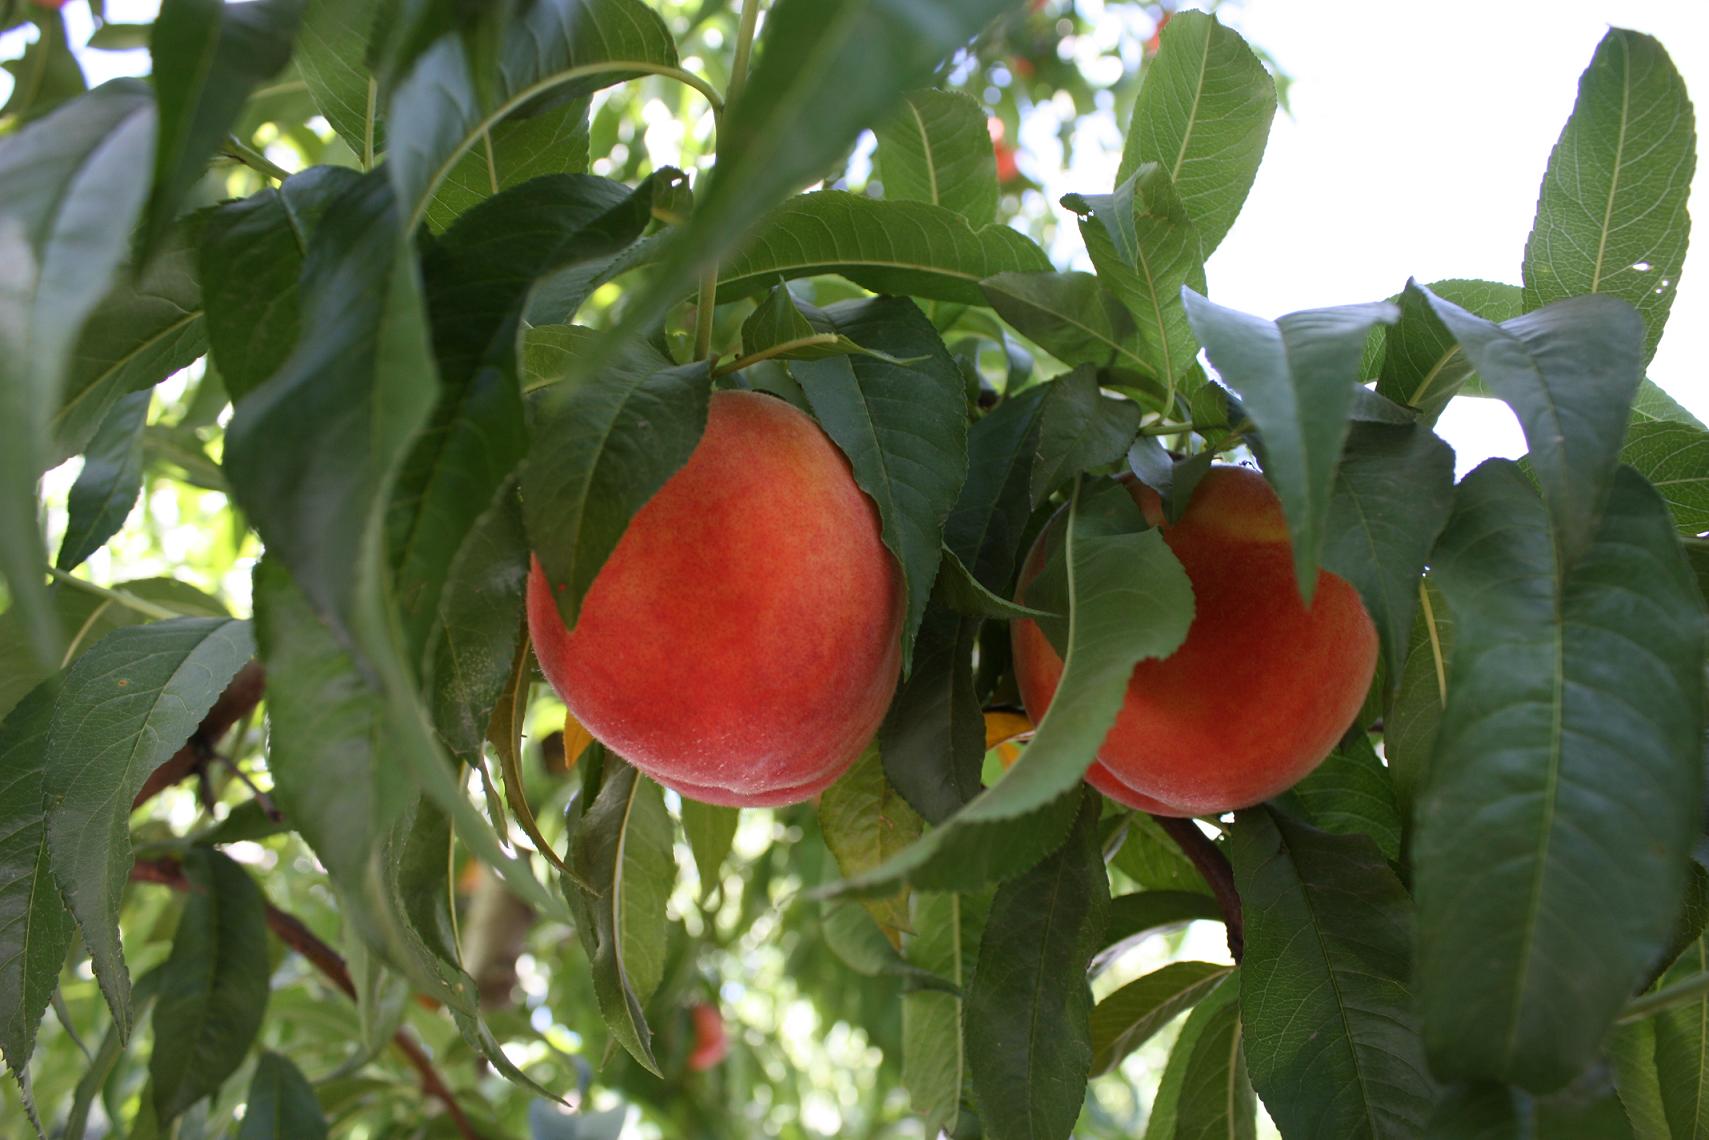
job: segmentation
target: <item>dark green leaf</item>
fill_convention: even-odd
[[[947,608],[964,615],[1002,620],[1046,617],[1045,613],[1008,600],[992,592],[976,579],[955,554],[946,547],[934,593]]]
[[[1335,836],[1303,825],[1267,808],[1238,812],[1230,851],[1245,918],[1246,944],[1240,983],[1248,1070],[1271,1115],[1287,1134],[1347,1137],[1414,1137],[1422,1130],[1434,1096],[1408,988],[1414,927],[1411,901],[1379,851],[1365,836]]]
[[[44,780],[48,805],[47,837],[54,877],[89,950],[98,980],[122,1034],[131,1027],[130,984],[119,942],[119,903],[132,861],[128,822],[131,804],[147,777],[188,739],[233,675],[254,655],[254,639],[249,623],[219,618],[182,618],[116,630],[72,663],[57,698],[45,747]]]
[[[490,132],[515,111],[543,95],[568,100],[677,63],[675,45],[662,19],[639,0],[537,0],[503,30],[490,99],[483,99],[466,41],[460,36],[441,36],[398,84],[388,104],[387,163],[408,233],[428,214],[435,192],[471,149],[495,141]]]
[[[1093,1007],[1090,1020],[1093,1050],[1092,1073],[1100,1075],[1108,1072],[1175,1017],[1195,1005],[1203,996],[1222,982],[1233,971],[1233,966],[1193,961],[1171,963],[1116,990]]]
[[[582,599],[637,510],[689,459],[705,428],[711,376],[708,362],[676,366],[645,343],[630,343],[596,375],[551,394],[534,428],[535,439],[551,443],[535,447],[522,475],[524,517],[533,550],[555,591],[561,614],[573,625]]]
[[[736,254],[720,263],[719,298],[728,299],[753,294],[783,279],[837,273],[871,291],[985,305],[981,280],[1004,272],[1040,272],[1050,270],[1047,258],[1034,242],[1006,226],[988,225],[977,229],[951,210],[921,202],[883,201],[839,190],[824,190],[788,199],[758,220]]]
[[[968,470],[957,501],[944,527],[945,544],[986,588],[1002,595],[1010,592],[1015,565],[1032,507],[1029,499],[1030,471],[1038,448],[1037,435],[1041,404],[1050,388],[1039,386],[1004,401],[972,425],[968,432]]]
[[[198,265],[207,300],[207,341],[232,399],[241,400],[285,364],[300,333],[298,281],[313,235],[329,206],[353,187],[359,176],[343,167],[316,166],[291,177],[279,186],[222,206],[211,213],[203,229]]]
[[[575,99],[560,107],[534,115],[510,118],[493,127],[451,168],[434,193],[425,215],[428,227],[441,232],[469,209],[504,190],[545,175],[585,173],[589,168],[587,99]]]
[[[152,1022],[156,1040],[169,1045],[153,1049],[149,1066],[155,1115],[164,1123],[175,1119],[194,1103],[211,1094],[241,1065],[261,1025],[269,993],[270,966],[265,906],[261,892],[244,869],[222,853],[205,848],[192,848],[184,854],[183,869],[191,888],[173,939],[171,954],[161,968],[159,995]]]
[[[1448,663],[1452,647],[1453,627],[1447,604],[1431,578],[1418,585],[1419,601],[1397,687],[1386,703],[1384,718],[1384,751],[1401,820],[1410,821],[1414,799],[1426,776],[1447,697]]]
[[[878,866],[918,838],[924,822],[888,781],[878,750],[870,747],[849,771],[822,793],[817,811],[824,840],[845,878],[860,874]],[[905,888],[892,895],[861,900],[880,929],[894,944],[908,927],[908,893]]]
[[[235,1140],[324,1140],[328,1135],[328,1126],[313,1088],[294,1064],[282,1055],[270,1051],[263,1052],[258,1062],[248,1092],[243,1120]]]
[[[1112,898],[1106,929],[1101,940],[1103,946],[1094,965],[1094,973],[1136,941],[1159,930],[1178,927],[1194,920],[1221,921],[1223,917],[1214,899],[1207,894],[1193,891],[1143,890]]]
[[[1313,826],[1335,835],[1363,835],[1369,837],[1387,860],[1397,861],[1400,857],[1402,822],[1389,772],[1362,729],[1352,733],[1292,790]]]
[[[228,5],[219,0],[165,0],[151,32],[154,88],[159,115],[150,198],[144,216],[139,246],[145,261],[232,128],[252,90],[284,69],[289,59],[304,0],[255,0],[251,3]]]
[[[722,868],[731,851],[740,818],[739,809],[683,798],[680,802],[681,822],[699,875],[702,898],[708,895],[722,883]]]
[[[146,188],[135,173],[146,166],[156,125],[153,102],[144,88],[127,83],[109,85],[0,140],[0,567],[13,603],[26,619],[32,655],[46,663],[64,647],[47,605],[43,570],[48,560],[37,522],[36,478],[49,462],[50,421],[66,387],[71,357],[81,326],[105,294],[122,259]]]
[[[921,1117],[928,1131],[952,1128],[960,1112],[965,1068],[964,1041],[961,1027],[963,1002],[959,995],[936,988],[918,988],[905,993],[902,1002],[902,1084],[908,1091],[913,1112]],[[913,900],[913,935],[905,940],[904,949],[908,963],[960,986],[966,985],[963,897],[953,893],[917,893]]]
[[[1602,295],[1569,298],[1496,326],[1447,301],[1427,295],[1432,308],[1454,336],[1486,385],[1512,408],[1525,433],[1530,450],[1528,460],[1540,481],[1562,552],[1572,559],[1591,541],[1616,466],[1631,403],[1641,378],[1642,321],[1627,303]]]
[[[1081,794],[1078,817],[1063,846],[1029,871],[998,888],[980,946],[978,964],[966,995],[965,1038],[973,1095],[987,1134],[991,1139],[1066,1137],[1078,1117],[1093,1056],[1088,1019],[1092,1003],[1085,972],[1104,928],[1109,891],[1097,838],[1098,797],[1088,792]]]
[[[1668,503],[1677,530],[1684,535],[1696,535],[1709,530],[1709,430],[1681,423],[1658,421],[1629,425],[1619,460],[1633,467],[1657,489]]]
[[[1276,83],[1241,37],[1210,15],[1190,10],[1176,13],[1162,34],[1159,53],[1150,63],[1130,122],[1116,181],[1126,181],[1143,163],[1157,162],[1168,175],[1200,235],[1203,256],[1209,257],[1232,225],[1256,176],[1277,104]]]
[[[0,723],[0,1050],[10,1071],[21,1079],[34,1048],[37,1029],[55,987],[75,930],[69,913],[64,909],[50,874],[44,807],[46,744],[58,682],[50,678],[34,688]]]
[[[1499,1084],[1480,1083],[1453,1087],[1444,1091],[1433,1110],[1425,1136],[1430,1140],[1519,1140],[1526,1135],[1526,1106],[1523,1094]]]
[[[1378,330],[1374,339],[1383,338],[1383,350],[1376,392],[1396,403],[1419,409],[1422,423],[1433,423],[1451,398],[1476,379],[1471,363],[1452,334],[1433,311],[1423,291],[1408,288],[1397,299],[1402,316],[1390,330]],[[1517,286],[1472,279],[1451,279],[1430,283],[1426,288],[1436,296],[1451,301],[1478,316],[1498,323],[1517,317],[1523,312],[1522,290]],[[1479,383],[1477,393],[1488,395]]]
[[[907,93],[898,107],[875,128],[877,143],[876,161],[886,200],[922,201],[947,208],[966,217],[976,228],[994,221],[998,195],[995,155],[986,128],[986,113],[977,100],[963,92],[926,89]]]
[[[58,568],[69,572],[95,552],[122,526],[141,490],[143,453],[142,432],[152,394],[148,389],[127,394],[114,404],[90,443],[84,464],[69,494],[67,528],[55,563]]]
[[[1348,580],[1357,589],[1378,630],[1390,676],[1398,680],[1405,657],[1420,580],[1431,549],[1451,509],[1455,453],[1427,427],[1416,422],[1402,425],[1356,421],[1351,425],[1332,487],[1322,559],[1324,568]]]
[[[939,608],[928,609],[916,639],[912,671],[900,684],[879,730],[880,751],[889,781],[918,813],[932,823],[940,823],[981,792],[981,765],[985,750],[982,709],[974,684],[971,654],[976,623]]]
[[[1687,853],[1697,825],[1703,722],[1703,607],[1658,495],[1628,468],[1614,474],[1607,514],[1579,559],[1563,572],[1544,505],[1515,464],[1490,460],[1460,484],[1453,516],[1433,558],[1433,576],[1452,609],[1455,630],[1447,699],[1417,816],[1414,862],[1420,933],[1418,987],[1432,1066],[1443,1076],[1491,1076],[1535,1090],[1558,1088],[1594,1058],[1614,1016],[1662,948],[1674,921]],[[1466,969],[1466,947],[1476,945],[1479,969]]]
[[[1277,489],[1289,525],[1296,576],[1302,598],[1310,603],[1327,529],[1336,469],[1347,435],[1359,379],[1357,370],[1365,341],[1372,327],[1395,322],[1399,310],[1386,302],[1290,313],[1275,323],[1216,305],[1191,292],[1184,294],[1189,320],[1221,378],[1239,397],[1262,436],[1266,476]]]
[[[1113,865],[1148,892],[1194,893],[1208,898],[1208,885],[1178,845],[1162,829],[1155,819],[1143,813],[1133,812],[1126,818],[1126,834],[1114,857]],[[1118,914],[1129,905],[1118,901],[1115,905]]]
[[[1145,1140],[1255,1140],[1256,1099],[1246,1073],[1244,1028],[1241,1017],[1239,973],[1235,972],[1203,998],[1187,1019],[1173,1047],[1148,1118]]]
[[[1551,155],[1524,258],[1525,308],[1532,311],[1557,300],[1588,293],[1611,293],[1636,307],[1645,325],[1642,360],[1652,358],[1677,291],[1690,229],[1686,203],[1696,156],[1692,106],[1684,83],[1659,41],[1641,33],[1614,27],[1605,35],[1581,80],[1576,105]]]
[[[1123,457],[1139,429],[1142,412],[1139,406],[1131,401],[1105,396],[1100,392],[1096,371],[1084,365],[1050,383],[1043,400],[1036,456],[1030,471],[1030,494],[1032,505],[1040,505],[1061,485],[1081,473],[1118,461]]]
[[[791,373],[800,383],[821,426],[848,458],[857,483],[878,507],[885,546],[896,556],[904,577],[903,672],[911,670],[913,644],[938,570],[944,525],[966,472],[966,400],[964,382],[928,319],[913,302],[899,297],[843,302],[811,315],[835,332],[890,357],[857,356],[792,362]]]
[[[665,905],[676,876],[671,850],[673,832],[660,787],[597,743],[584,753],[579,765],[585,774],[582,796],[572,806],[572,867],[597,890],[593,895],[565,879],[564,892],[578,919],[577,930],[592,966],[594,990],[603,1015],[615,1038],[648,1070],[657,1073],[648,1026],[641,1008],[663,977],[666,926]]]
[[[979,282],[986,300],[1006,322],[1065,363],[1104,366],[1118,363],[1139,369],[1147,366],[1135,342],[1136,331],[1132,314],[1098,277],[1082,272],[1002,272]]]
[[[364,170],[371,168],[384,145],[381,126],[377,121],[378,88],[365,63],[370,32],[386,0],[307,0],[297,38],[295,64],[319,111],[350,148]]]
[[[1069,195],[1063,203],[1080,215],[1080,231],[1101,282],[1126,305],[1137,333],[1137,367],[1164,384],[1163,412],[1173,414],[1174,395],[1182,389],[1199,347],[1183,307],[1182,289],[1189,287],[1202,295],[1206,289],[1200,236],[1166,171],[1153,161],[1141,165],[1109,195]]]

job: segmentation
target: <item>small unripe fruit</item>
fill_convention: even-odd
[[[705,434],[687,462],[639,511],[588,590],[574,630],[566,628],[538,561],[528,584],[528,623],[542,670],[581,725],[641,771],[692,799],[734,806],[774,805],[808,800],[847,770],[877,730],[899,677],[902,586],[898,565],[883,544],[877,509],[856,484],[846,458],[808,416],[781,400],[749,391],[713,394]]]
[[[1299,598],[1285,517],[1277,496],[1259,473],[1230,465],[1207,472],[1178,522],[1166,524],[1157,494],[1131,479],[1128,490],[1184,567],[1195,592],[1195,616],[1184,644],[1167,659],[1143,661],[1135,668],[1122,709],[1085,778],[1098,790],[1117,801],[1161,816],[1214,814],[1256,804],[1294,785],[1327,756],[1357,716],[1373,678],[1378,648],[1377,633],[1355,589],[1339,576],[1320,570],[1309,611]],[[1063,663],[1035,622],[1017,621],[1012,628],[1015,672],[1025,707],[1035,721],[1043,717],[1060,681]],[[1023,567],[1020,595],[1043,568],[1052,543],[1060,543],[1066,516],[1060,512],[1038,537]]]

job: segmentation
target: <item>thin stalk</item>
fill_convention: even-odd
[[[104,598],[132,611],[159,620],[172,619],[189,615],[158,605],[123,591],[101,586],[70,574],[55,567],[49,567],[48,571],[51,576],[77,590]]]
[[[729,83],[722,104],[714,104],[715,139],[721,137],[721,109],[737,99],[746,83],[752,46],[759,14],[760,0],[743,0]],[[712,340],[717,288],[718,266],[715,260],[705,267],[700,277],[696,308],[695,343],[695,360],[705,360],[713,356]]]
[[[1709,994],[1709,970],[1688,976],[1680,981],[1654,992],[1641,995],[1628,1003],[1617,1020],[1621,1024],[1628,1024],[1654,1016],[1671,1008],[1701,999],[1705,994]]]
[[[229,135],[224,145],[223,154],[267,178],[282,182],[290,177],[290,173],[271,161],[262,153],[245,143],[234,135]]]

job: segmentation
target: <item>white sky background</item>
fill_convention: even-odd
[[[1575,101],[1578,78],[1611,23],[1660,37],[1697,101],[1700,131],[1709,132],[1709,0],[1484,0],[1476,4],[1423,0],[1230,0],[1221,13],[1292,75],[1291,116],[1278,114],[1262,168],[1245,210],[1206,268],[1216,301],[1269,317],[1297,309],[1378,299],[1396,293],[1408,278],[1476,277],[1516,283],[1547,157]],[[1703,419],[1709,416],[1709,234],[1699,232],[1686,262],[1668,328],[1650,370],[1650,377]],[[1049,105],[1023,128],[1023,170],[1043,185],[1050,210],[1066,191],[1104,192],[1112,188],[1128,107],[1099,111],[1082,121],[1073,167],[1064,170]],[[1518,455],[1525,450],[1515,421],[1498,402],[1461,400],[1445,415],[1439,430],[1459,452],[1462,472],[1491,454]],[[1062,48],[1095,74],[1115,66],[1112,48],[1134,62],[1151,23],[1141,8],[1078,0],[1080,10],[1098,23],[1094,34]],[[82,53],[91,82],[147,69],[146,53]],[[110,18],[129,22],[153,18],[159,0],[107,0]],[[88,35],[87,7],[73,2],[66,11],[74,43]],[[1704,227],[1709,176],[1700,159],[1693,213]],[[1085,260],[1072,224],[1053,253],[1059,259]],[[23,39],[16,33],[0,38],[0,58],[18,55]]]

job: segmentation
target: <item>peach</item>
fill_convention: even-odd
[[[1340,576],[1320,570],[1309,610],[1298,595],[1287,526],[1278,497],[1261,475],[1244,467],[1214,467],[1203,478],[1178,522],[1166,524],[1157,493],[1130,479],[1129,491],[1183,565],[1195,591],[1195,616],[1184,644],[1166,659],[1142,661],[1134,670],[1121,710],[1085,778],[1104,795],[1153,814],[1175,816],[1215,814],[1261,802],[1294,785],[1327,756],[1358,714],[1371,683],[1378,653],[1377,632],[1356,591]],[[1022,620],[1012,626],[1013,663],[1024,706],[1035,721],[1043,717],[1060,681],[1064,664],[1035,622]],[[1043,568],[1053,543],[1060,543],[1066,515],[1060,511],[1040,535],[1023,566],[1020,596]]]
[[[903,597],[899,567],[883,543],[877,510],[856,484],[846,458],[810,417],[781,400],[753,392],[727,391],[712,395],[705,434],[689,459],[639,511],[593,582],[573,630],[564,625],[538,560],[529,575],[527,606],[531,637],[544,674],[585,729],[649,776],[691,798],[733,806],[776,805],[806,800],[836,780],[857,758],[885,714],[899,674]]]

